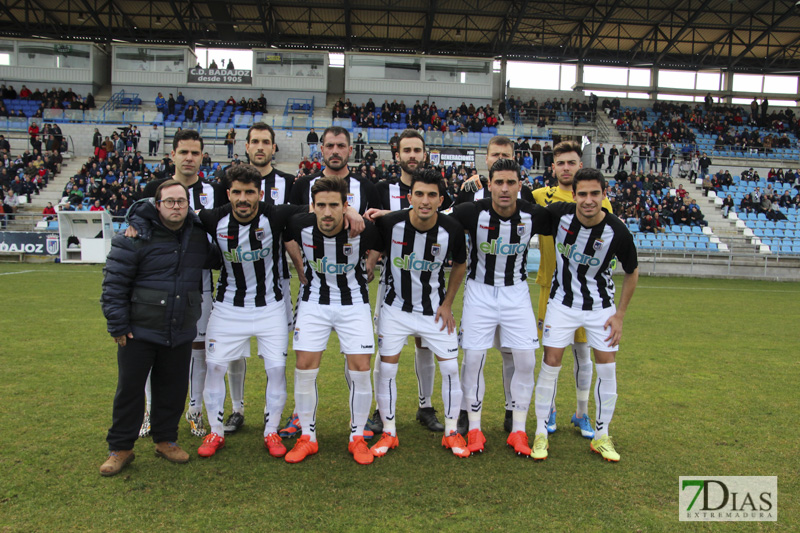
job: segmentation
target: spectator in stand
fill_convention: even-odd
[[[704,220],[704,216],[696,205],[693,205],[689,211],[689,224],[693,226],[706,226],[709,224]]]
[[[640,219],[639,226],[639,231],[645,233],[657,233],[657,221],[649,211]]]
[[[227,133],[225,138],[224,143],[227,147],[227,156],[230,160],[234,154],[234,150],[236,133],[234,128],[230,128],[230,129]]]
[[[43,219],[48,221],[57,218],[57,213],[52,203],[53,202],[48,202],[42,213],[43,215]]]
[[[317,146],[319,142],[319,135],[315,132],[314,128],[311,128],[307,136],[306,141],[308,145],[309,150],[309,154],[313,155],[317,150]],[[358,161],[358,159],[355,160]]]
[[[161,133],[158,129],[157,124],[153,124],[153,128],[149,131],[148,136],[149,146],[148,150],[148,154],[153,157],[157,156],[161,138]]]
[[[167,109],[166,106],[166,101],[161,92],[159,92],[155,100],[155,105],[158,111],[162,113],[166,114]]]
[[[39,138],[40,129],[35,121],[31,123],[28,129],[28,133],[30,137],[30,141],[31,147],[35,150],[41,150],[41,142]]]
[[[90,207],[90,211],[104,211],[105,209],[101,204],[101,200],[95,200],[95,201],[91,208]]]

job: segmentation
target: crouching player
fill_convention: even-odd
[[[377,225],[382,238],[386,264],[383,275],[386,288],[378,321],[378,341],[381,360],[376,395],[383,426],[383,436],[371,449],[373,455],[380,457],[399,444],[396,427],[397,370],[400,353],[409,335],[419,337],[436,355],[442,377],[442,396],[444,404],[445,428],[442,445],[459,457],[468,457],[470,453],[463,438],[456,430],[462,395],[457,363],[458,343],[451,307],[466,272],[466,243],[463,227],[453,218],[437,213],[445,194],[441,176],[433,170],[417,170],[412,175],[410,209],[392,212],[377,219]],[[452,254],[453,264],[446,292],[444,264],[448,254]],[[381,252],[370,252],[366,271],[372,272]]]
[[[374,344],[367,278],[360,258],[369,250],[380,249],[376,228],[370,222],[359,236],[350,238],[344,227],[344,215],[347,208],[348,185],[341,177],[320,177],[311,188],[313,212],[294,216],[290,221],[286,247],[295,266],[302,285],[298,299],[293,345],[297,356],[295,375],[295,404],[303,434],[285,458],[288,463],[297,463],[318,452],[316,433],[316,415],[318,403],[317,379],[322,355],[332,330],[338,333],[341,350],[346,356],[351,383],[349,397],[351,424],[349,450],[358,464],[371,464],[373,459],[363,435],[372,400],[370,373],[370,359],[374,349]]]
[[[617,400],[615,358],[622,332],[623,320],[638,281],[638,260],[633,238],[623,222],[600,207],[607,191],[603,174],[595,169],[581,169],[575,174],[572,186],[575,203],[554,203],[545,210],[550,214],[549,228],[535,228],[537,233],[554,235],[556,254],[556,269],[552,284],[543,331],[544,359],[536,383],[535,406],[537,426],[532,453],[534,460],[545,460],[548,454],[547,424],[565,349],[573,342],[575,331],[580,327],[585,328],[588,341],[594,352],[597,376],[594,392],[596,408],[595,435],[589,447],[608,461],[619,461],[620,457],[616,451],[608,431]],[[618,258],[625,273],[619,307],[615,306],[615,288],[612,278],[612,259]]]

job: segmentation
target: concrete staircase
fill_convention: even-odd
[[[74,174],[76,167],[76,161],[65,159],[62,165],[62,170],[39,194],[31,196],[31,203],[20,206],[18,215],[14,221],[8,221],[7,231],[33,231],[36,227],[36,223],[41,220],[41,214],[48,202],[52,202],[53,206],[57,206],[62,197],[62,193],[64,188]]]

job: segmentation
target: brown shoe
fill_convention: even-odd
[[[183,450],[174,442],[165,441],[156,444],[155,453],[156,456],[164,458],[171,462],[180,464],[187,463],[190,458],[189,454]]]
[[[123,468],[134,460],[135,456],[132,450],[119,450],[115,451],[110,451],[107,460],[100,466],[100,474],[106,477],[113,476],[119,473]]]

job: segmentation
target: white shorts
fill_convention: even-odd
[[[213,306],[213,299],[212,292],[208,291],[201,293],[201,315],[197,322],[197,334],[193,342],[203,342],[205,341],[209,320]]]
[[[273,302],[265,307],[251,308],[235,307],[229,304],[217,303],[212,310],[208,326],[206,340],[206,362],[221,364],[250,356],[250,338],[256,337],[259,357],[285,364],[287,354],[288,336],[285,319],[285,308],[283,302]]]
[[[495,337],[498,330],[499,345],[511,349],[536,350],[539,346],[537,329],[530,324],[536,324],[527,283],[522,283],[510,286],[494,287],[469,279],[466,284],[464,295],[460,336],[462,348],[474,350],[489,350],[496,341]]]
[[[446,328],[441,331],[442,321],[434,322],[435,317],[416,312],[406,312],[383,303],[378,323],[378,340],[379,352],[381,356],[393,356],[398,355],[406,344],[409,336],[421,337],[423,346],[429,348],[441,359],[449,359],[456,358],[458,354],[458,341],[456,332],[448,333]]]
[[[342,305],[337,304],[323,305],[316,303],[299,301],[293,336],[293,346],[294,350],[313,352],[324,351],[327,346],[331,331],[336,331],[339,338],[340,351],[345,354],[372,354],[374,350],[374,337],[370,316],[371,310],[369,304]]]
[[[573,343],[575,331],[580,327],[585,328],[588,343],[592,348],[606,352],[618,352],[618,346],[610,347],[605,340],[609,335],[611,329],[604,329],[604,323],[617,312],[615,306],[604,309],[587,311],[567,307],[551,299],[548,303],[543,329],[543,345],[547,347],[560,348],[565,348]]]

